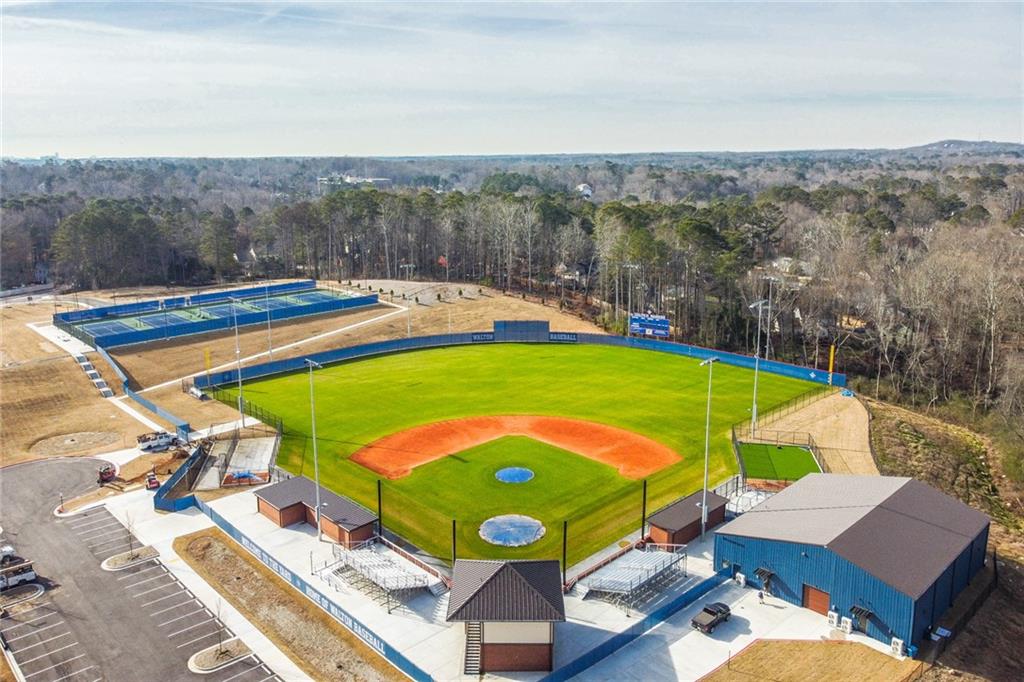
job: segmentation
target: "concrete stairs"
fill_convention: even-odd
[[[464,661],[464,674],[476,676],[480,675],[481,662],[482,624],[477,622],[467,622],[466,627],[466,645]]]
[[[114,396],[113,392],[102,378],[88,359],[85,356],[79,355],[74,356],[76,361],[99,391],[102,397],[109,398]]]

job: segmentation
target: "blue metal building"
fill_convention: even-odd
[[[985,564],[989,517],[919,481],[900,477],[811,474],[715,531],[715,565],[745,576],[747,582],[793,604],[851,619],[854,628],[888,644],[897,638],[907,646],[919,647],[941,616]]]

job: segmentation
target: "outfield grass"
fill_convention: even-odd
[[[398,431],[440,420],[483,415],[551,415],[591,420],[635,431],[673,448],[683,460],[649,477],[648,506],[649,511],[699,488],[703,472],[704,422],[708,372],[697,360],[658,352],[610,347],[521,344],[495,344],[414,351],[332,365],[315,373],[320,474],[323,484],[376,510],[376,474],[347,458],[361,446]],[[573,563],[639,527],[641,511],[641,482],[621,478],[613,469],[547,446],[524,446],[521,439],[504,438],[460,454],[470,466],[444,460],[418,468],[408,478],[384,482],[384,525],[437,556],[450,557],[451,519],[459,520],[460,557],[561,558],[561,522],[569,520],[569,563]],[[313,476],[307,372],[298,373],[245,383],[246,399],[283,417],[285,429],[277,464],[292,472]],[[709,476],[712,486],[737,470],[730,443],[730,425],[749,417],[753,372],[717,363],[714,370]],[[496,548],[477,539],[477,526],[497,509],[506,514],[522,512],[528,506],[549,529],[543,541],[515,550]],[[480,471],[518,464],[524,457],[550,473],[537,477],[528,501],[512,486],[494,487]],[[818,386],[805,382],[762,372],[759,383],[759,407],[762,412]]]
[[[806,448],[797,446],[754,443],[741,443],[740,454],[743,460],[746,477],[753,479],[782,480],[797,480],[807,474],[821,472],[811,452]]]

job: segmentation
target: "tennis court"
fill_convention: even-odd
[[[187,306],[188,299],[175,299],[162,302],[163,309],[137,314],[82,322],[75,325],[94,338],[139,331],[157,329],[212,320],[230,319],[234,316],[250,315],[300,306],[307,306],[353,298],[355,294],[325,289],[312,289],[305,291],[273,294],[269,295],[256,289],[251,289],[230,300],[219,300]]]
[[[804,447],[761,443],[741,443],[739,447],[744,466],[744,471],[748,479],[781,480],[794,481],[809,473],[821,472],[810,450]]]

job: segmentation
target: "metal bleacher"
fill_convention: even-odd
[[[579,580],[575,588],[580,597],[584,597],[591,593],[599,594],[613,603],[626,609],[655,595],[677,578],[680,570],[686,575],[685,561],[686,557],[685,546],[670,545],[666,546],[649,545],[641,549],[633,549],[590,575]]]
[[[401,601],[402,597],[429,587],[430,580],[427,574],[410,566],[403,559],[393,556],[374,539],[347,548],[341,545],[334,545],[332,549],[335,561],[325,566],[320,572],[321,577],[337,589],[334,580],[340,580],[359,590],[369,594],[385,604],[390,613],[396,601]]]

